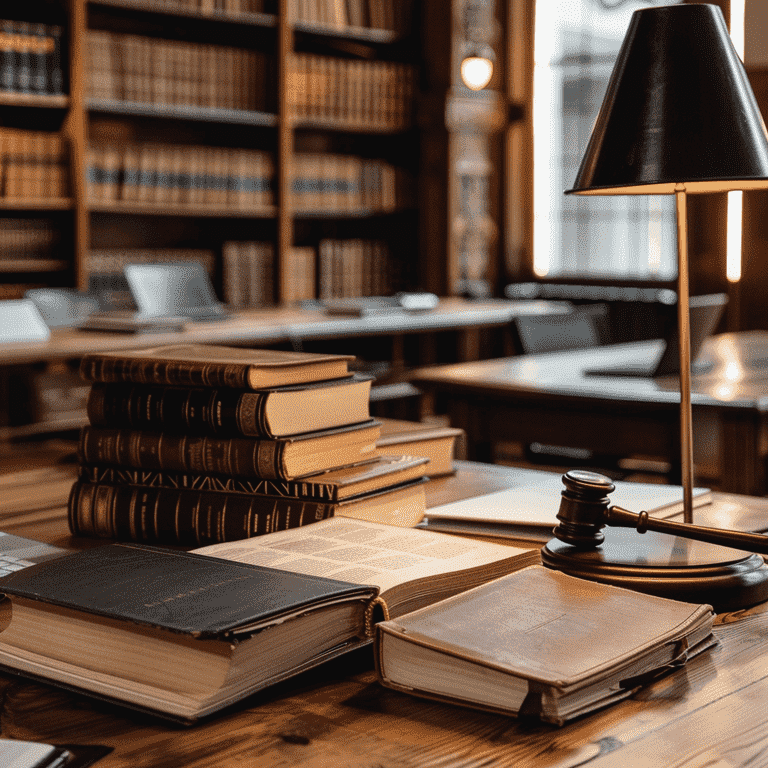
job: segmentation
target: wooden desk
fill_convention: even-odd
[[[375,682],[370,649],[362,649],[253,697],[209,721],[187,729],[40,684],[0,674],[0,713],[3,737],[65,744],[102,744],[115,749],[95,765],[102,768],[259,768],[268,766],[426,768],[512,767],[573,768],[586,764],[590,768],[745,766],[763,765],[768,748],[768,664],[768,604],[718,619],[719,647],[691,661],[684,669],[637,692],[632,698],[559,729],[419,699],[382,688]],[[74,468],[37,469],[0,478],[0,511],[3,529],[66,546],[94,543],[68,537],[64,515],[65,496]],[[458,462],[458,475],[436,481],[428,486],[429,505],[507,487],[514,482],[515,469]],[[753,513],[768,517],[768,499],[744,499]],[[716,493],[715,502],[726,507],[739,497]]]
[[[585,371],[604,366],[655,358],[662,342],[652,341],[442,366],[414,371],[412,381],[422,389],[444,399],[453,425],[467,430],[467,458],[490,461],[492,442],[504,440],[567,446],[615,456],[642,454],[663,457],[679,470],[680,461],[679,386],[677,377],[637,378],[586,375]],[[753,331],[715,336],[706,345],[701,360],[712,365],[705,374],[693,376],[692,395],[695,436],[698,425],[713,429],[723,490],[760,496],[767,494],[765,463],[768,443],[768,332]]]
[[[12,365],[82,357],[85,353],[109,350],[144,348],[160,345],[183,343],[234,344],[255,346],[287,342],[298,343],[307,340],[409,334],[448,331],[459,331],[463,333],[461,358],[469,360],[477,357],[477,333],[481,328],[506,327],[515,316],[523,315],[566,312],[570,308],[566,302],[540,301],[517,301],[497,299],[470,301],[457,298],[445,298],[435,310],[417,313],[391,313],[365,317],[331,316],[319,310],[280,308],[239,311],[229,319],[214,322],[190,323],[184,331],[175,333],[133,334],[84,332],[71,329],[53,329],[50,340],[43,342],[10,343],[0,345],[0,365]]]

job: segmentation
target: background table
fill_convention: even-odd
[[[66,744],[107,745],[114,750],[96,764],[100,768],[249,768],[264,766],[423,768],[515,767],[570,768],[586,764],[591,768],[730,766],[763,765],[768,753],[768,664],[768,604],[738,614],[718,616],[718,647],[692,660],[684,669],[638,691],[630,699],[559,728],[424,700],[379,687],[374,677],[370,648],[365,648],[253,696],[208,721],[187,729],[123,708],[9,675],[0,675],[0,715],[3,737]],[[0,529],[68,547],[100,545],[104,541],[73,539],[66,530],[65,498],[74,476],[74,466],[41,463],[0,476]],[[428,506],[506,488],[515,482],[515,469],[457,461],[458,474],[428,483]],[[768,501],[716,493],[714,508],[728,511],[735,502],[744,503],[753,522],[768,520]]]
[[[661,341],[647,341],[596,348],[445,365],[415,371],[411,380],[446,406],[452,425],[466,429],[468,459],[490,461],[494,442],[503,440],[580,448],[613,456],[648,455],[662,457],[673,465],[673,477],[680,477],[679,377],[643,378],[587,375],[586,371],[604,366],[653,359],[660,353]],[[768,447],[768,332],[752,331],[713,337],[706,344],[700,360],[709,365],[705,373],[692,377],[692,397],[695,438],[705,432],[708,450],[714,453],[719,470],[719,489],[761,496],[767,493],[765,464]]]

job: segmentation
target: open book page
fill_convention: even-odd
[[[443,591],[448,588],[440,576],[452,573],[463,575],[456,580],[462,589],[479,583],[477,579],[463,578],[473,571],[488,574],[480,582],[538,561],[538,551],[478,541],[421,530],[395,527],[342,518],[331,518],[310,525],[235,542],[212,545],[193,550],[197,553],[305,574],[317,575],[357,584],[379,586],[381,596],[401,585],[417,581],[426,583],[426,590]],[[450,592],[460,591],[451,587]]]
[[[564,486],[560,474],[520,469],[518,483],[508,489],[431,508],[427,512],[428,520],[461,520],[514,525],[554,527],[558,522],[556,518]],[[647,511],[657,517],[668,518],[682,511],[683,495],[682,486],[615,481],[616,489],[610,495],[610,504],[622,507],[634,512]],[[705,488],[693,488],[693,504],[697,507],[711,503],[711,491]]]

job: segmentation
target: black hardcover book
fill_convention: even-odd
[[[184,552],[132,544],[112,544],[87,550],[18,571],[2,580],[2,591],[12,599],[12,622],[0,636],[0,664],[10,670],[188,722],[217,710],[256,691],[367,641],[365,614],[378,589],[370,587]]]

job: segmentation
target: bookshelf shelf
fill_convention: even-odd
[[[312,118],[314,119],[301,118],[293,120],[293,127],[297,130],[319,130],[343,133],[393,135],[402,134],[410,130],[410,126],[396,126],[346,122],[335,119]]]
[[[65,95],[55,95],[19,93],[6,91],[0,91],[0,105],[7,106],[12,106],[31,107],[45,109],[66,109],[69,105],[69,97]]]
[[[21,199],[12,198],[0,198],[0,211],[6,210],[11,211],[59,211],[72,210],[75,205],[73,199],[49,198]]]
[[[272,14],[213,10],[207,11],[190,7],[175,7],[171,4],[165,4],[161,6],[151,0],[88,0],[90,6],[135,11],[154,15],[198,19],[209,21],[267,27],[277,27],[277,18]]]
[[[95,99],[89,99],[86,106],[90,112],[120,115],[165,118],[180,120],[273,127],[277,125],[278,119],[277,115],[262,112],[217,108],[206,108],[182,105],[157,104]]]
[[[397,42],[404,37],[400,34],[392,30],[352,26],[342,26],[338,27],[311,22],[301,21],[294,21],[293,26],[294,31],[306,34],[352,40],[370,43],[389,45]]]
[[[266,208],[241,210],[226,206],[198,206],[163,204],[141,204],[130,202],[117,201],[108,203],[102,202],[88,202],[88,210],[93,213],[126,215],[124,214],[155,216],[229,218],[269,219],[277,216],[277,210],[274,206]]]
[[[64,271],[70,268],[71,265],[67,262],[62,260],[38,259],[0,259],[0,273],[33,272],[51,272]]]

